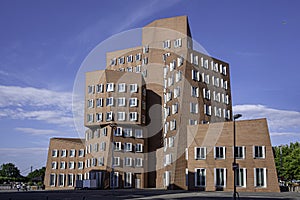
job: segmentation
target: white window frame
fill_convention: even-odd
[[[96,118],[97,122],[102,122],[103,120],[103,114],[101,113],[96,113]]]
[[[84,157],[84,149],[79,149],[78,152],[78,157]]]
[[[124,112],[117,112],[117,120],[120,121],[125,121],[126,119],[126,113]]]
[[[253,148],[253,158],[256,159],[265,159],[265,153],[266,149],[265,151],[265,146],[254,145]],[[262,148],[260,149],[262,150],[258,149],[259,151],[260,152],[255,152],[258,150],[255,148]],[[258,154],[260,155],[257,155]]]
[[[53,169],[57,169],[57,162],[52,162],[51,165],[52,170]]]
[[[96,101],[96,107],[103,107],[103,98],[97,98]]]
[[[126,92],[126,84],[124,83],[119,83],[118,86],[118,92]]]
[[[136,112],[130,112],[129,115],[129,120],[132,121],[137,121],[138,119],[138,113]]]
[[[124,166],[132,166],[132,158],[130,157],[125,157],[124,160]]]
[[[49,177],[49,184],[51,187],[55,187],[56,185],[56,174],[55,173],[51,173]]]
[[[138,85],[136,84],[129,84],[130,92],[131,93],[137,93],[138,91]]]
[[[102,93],[103,91],[103,84],[97,84],[96,87],[96,92],[98,93]]]
[[[132,150],[132,145],[133,147],[132,143],[127,143],[129,142],[125,143],[124,144],[124,151],[129,152],[133,151]]]
[[[129,107],[137,107],[138,105],[138,98],[134,97],[136,98],[130,98],[129,101]]]
[[[114,131],[114,136],[122,136],[123,134],[123,132],[122,127],[117,127]]]
[[[76,155],[76,150],[74,149],[70,149],[69,152],[69,156],[71,157],[75,157]]]
[[[225,188],[226,186],[226,170],[227,172],[226,168],[214,168],[214,183],[216,187],[220,187]],[[224,184],[222,185],[223,184],[218,184],[218,180],[216,179],[218,179],[217,175],[218,177],[217,171],[223,171],[223,180]]]
[[[125,107],[126,105],[126,101],[125,97],[122,97],[118,98],[118,106],[121,107]]]
[[[246,186],[247,169],[245,168],[237,168],[236,171],[236,185],[237,187],[241,187],[245,188]]]
[[[143,151],[143,144],[139,143],[138,142],[135,146],[135,152],[142,153]]]
[[[143,129],[135,129],[135,137],[138,138],[143,138]]]
[[[61,152],[61,157],[66,157],[67,155],[67,150],[66,149],[62,149]]]
[[[206,187],[206,169],[204,168],[195,168],[194,182],[194,186],[197,187]],[[202,183],[202,179],[204,173],[204,183]],[[198,171],[200,171],[199,175],[198,172]],[[198,178],[199,180],[199,185],[198,182]]]
[[[106,92],[114,92],[114,83],[107,83],[106,86]]]
[[[225,159],[226,157],[226,150],[225,146],[216,146],[218,147],[214,147],[214,158],[217,159]],[[221,153],[222,150],[222,155]]]
[[[83,169],[84,167],[84,162],[83,161],[79,161],[78,164],[78,169]]]
[[[138,167],[142,167],[143,165],[143,159],[141,158],[135,158],[135,166]]]
[[[237,152],[235,156],[236,158],[237,159],[245,159],[245,146],[236,146],[236,150],[235,151]],[[232,148],[233,150],[233,155],[235,152],[234,151],[234,147]]]
[[[113,112],[111,111],[109,112],[107,112],[106,115],[106,121],[112,121],[113,119]]]
[[[58,186],[60,187],[64,187],[65,185],[65,174],[60,173],[58,176]],[[62,178],[62,185],[61,182],[61,176]]]
[[[205,160],[206,158],[207,153],[206,151],[206,147],[195,147],[194,150],[194,156],[195,160]],[[199,153],[198,155],[198,151],[199,149]]]
[[[113,160],[113,166],[120,166],[120,157],[114,157]]]
[[[107,107],[112,106],[114,106],[114,97],[109,97],[107,98],[106,99],[106,105]]]
[[[259,188],[263,188],[267,187],[267,169],[265,168],[254,168],[254,186]],[[258,185],[257,179],[264,179],[259,181],[263,181],[263,184],[260,184]],[[259,175],[261,175],[262,173],[263,177],[257,177],[257,170],[259,170],[258,174],[259,172]]]
[[[123,128],[124,136],[125,137],[132,137],[133,136],[133,132],[132,128]]]

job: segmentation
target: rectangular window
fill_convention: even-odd
[[[123,131],[124,133],[124,137],[132,137],[133,136],[132,132],[132,128],[124,128]]]
[[[235,150],[234,154],[235,152],[235,157],[238,159],[244,159],[245,157],[245,146],[237,146],[236,145]]]
[[[114,90],[114,83],[107,83],[106,86],[106,91],[109,92],[113,92]]]
[[[206,159],[206,147],[195,147],[195,160],[202,160]]]
[[[97,84],[96,89],[97,94],[98,93],[102,93],[103,91],[103,84]]]
[[[118,60],[119,64],[124,64],[125,62],[125,60],[124,55],[123,57],[119,57]]]
[[[163,41],[163,47],[164,49],[169,48],[170,48],[171,44],[170,40],[167,40]]]
[[[176,120],[174,119],[170,121],[170,130],[173,131],[171,130],[176,130]]]
[[[181,81],[182,77],[182,72],[180,71],[178,71],[175,76],[175,81],[177,82]]]
[[[176,103],[172,105],[172,114],[174,114],[178,113],[178,103]]]
[[[215,159],[225,159],[225,147],[215,147],[214,150],[214,155]]]
[[[118,92],[126,92],[126,84],[124,83],[119,83],[118,86]]]
[[[254,146],[253,149],[254,153],[253,151],[254,158],[265,158],[265,146]]]
[[[113,161],[113,165],[116,166],[120,166],[120,157],[114,157]]]
[[[78,164],[78,169],[83,169],[84,163],[81,161],[79,161]]]
[[[164,166],[170,165],[172,162],[172,154],[166,154],[164,158]]]
[[[210,80],[209,82],[209,75],[204,75],[204,77],[203,78],[205,83],[208,84],[209,84]]]
[[[74,182],[74,175],[72,174],[68,174],[67,177],[67,186],[72,187]]]
[[[189,125],[197,125],[198,122],[196,121],[198,120],[190,119],[189,120]]]
[[[148,57],[144,57],[142,60],[142,65],[147,65],[148,63]]]
[[[136,158],[135,161],[135,166],[138,167],[142,167],[143,165],[143,159],[141,158]]]
[[[182,43],[182,39],[180,38],[179,38],[175,40],[174,43],[174,47],[177,48],[181,47]]]
[[[98,166],[104,166],[104,157],[99,157],[98,160]]]
[[[175,136],[172,136],[168,138],[169,140],[169,147],[174,147]]]
[[[137,53],[135,57],[136,61],[141,61],[142,55],[141,57],[141,53],[138,53],[138,55]]]
[[[113,172],[113,175],[111,171],[110,186],[112,188],[118,188],[119,184],[119,172]]]
[[[246,168],[240,168],[236,169],[236,186],[239,187],[246,187]]]
[[[89,94],[93,94],[94,92],[94,85],[89,85],[88,88],[88,92]]]
[[[197,87],[191,86],[191,96],[194,97],[199,97],[199,88]]]
[[[127,72],[133,72],[133,67],[127,67]]]
[[[121,151],[122,150],[122,146],[121,142],[114,142],[114,150],[117,151]]]
[[[179,67],[183,65],[183,57],[178,57],[177,60],[177,67]]]
[[[133,62],[133,57],[134,56],[131,55],[127,56],[127,62],[130,63],[128,62]]]
[[[136,84],[131,84],[129,85],[130,89],[130,92],[133,93],[137,93],[138,91],[138,85]]]
[[[101,142],[100,145],[100,151],[105,151],[106,149],[106,142]]]
[[[132,187],[132,173],[130,172],[125,172],[124,175],[124,186],[125,188]]]
[[[113,119],[113,112],[111,111],[109,112],[107,112],[106,115],[106,121],[112,121]]]
[[[138,113],[136,112],[130,112],[129,115],[129,120],[132,121],[137,121],[138,119]]]
[[[126,102],[125,97],[120,97],[122,98],[118,98],[118,105],[119,107],[123,107],[126,106]]]
[[[50,181],[49,185],[53,187],[54,185],[55,187],[56,178],[56,174],[50,174]]]
[[[88,108],[93,108],[94,106],[93,101],[94,103],[93,99],[89,99],[87,103],[88,104]]]
[[[124,143],[124,151],[130,152],[131,150],[132,152],[132,143]]]
[[[194,70],[192,70],[192,79],[196,81],[200,81],[200,73],[198,71]]]
[[[124,160],[124,165],[127,166],[132,166],[132,158],[130,157],[125,157]]]
[[[117,115],[117,120],[120,121],[125,121],[126,114],[124,113],[126,112],[118,112]]]
[[[78,149],[78,156],[80,157],[84,157],[84,149],[80,149],[79,151]]]
[[[117,127],[114,131],[114,136],[122,136],[122,131],[123,133],[122,128],[123,127]]]
[[[99,107],[103,107],[103,98],[100,98],[96,99],[96,106]]]
[[[266,187],[267,185],[267,173],[266,168],[254,168],[254,186],[257,187]]]
[[[59,150],[56,149],[52,150],[52,157],[58,157],[58,151]]]
[[[218,187],[226,187],[226,169],[224,168],[215,168],[215,186]]]
[[[210,100],[211,96],[210,95],[210,90],[209,90],[205,88],[203,88],[203,97],[206,99]]]
[[[108,97],[106,100],[106,106],[114,106],[114,97]]]
[[[204,66],[202,66],[206,69],[210,68],[208,66],[208,60],[206,58],[204,61]]]
[[[112,59],[111,59],[110,63],[111,67],[112,65],[116,65],[117,64],[117,60],[118,59],[114,58]]]
[[[74,161],[70,161],[72,162],[69,162],[69,169],[74,169],[75,168],[75,164]]]
[[[103,121],[103,114],[101,113],[96,113],[96,118],[97,122],[99,122]]]
[[[211,114],[211,106],[209,105],[204,104],[204,114],[208,115],[209,117]]]
[[[148,53],[149,51],[149,46],[147,45],[143,47],[143,53]]]
[[[135,137],[138,138],[142,138],[143,136],[143,130],[141,129],[135,129]]]
[[[51,165],[52,170],[53,169],[57,169],[57,162],[52,162]]]
[[[198,103],[190,103],[190,113],[192,113],[197,114],[198,112]]]
[[[129,106],[132,107],[137,107],[138,105],[138,99],[136,98],[130,98],[129,101]]]
[[[180,87],[179,86],[175,88],[174,89],[174,98],[176,98],[180,96]]]
[[[220,117],[222,116],[222,112],[221,108],[214,107],[215,116]]]
[[[137,143],[135,146],[135,152],[143,152],[143,144]]]
[[[171,177],[171,172],[169,171],[165,171],[163,175],[163,183],[165,187],[168,187],[170,185]]]
[[[64,149],[62,150],[61,151],[61,157],[66,157],[67,155],[67,151],[68,150]]]
[[[70,152],[70,157],[75,157],[76,150],[74,149],[72,149],[68,152]]]
[[[173,74],[172,76],[168,78],[168,86],[172,86],[174,83],[174,79]]]
[[[59,174],[58,179],[58,186],[63,187],[64,185],[64,178],[65,180],[64,174]]]
[[[105,127],[101,129],[100,130],[102,136],[107,136],[107,128]]]
[[[196,168],[195,171],[195,187],[205,187],[206,185],[206,169],[202,168]]]
[[[62,161],[60,163],[60,169],[65,169],[65,163],[66,162]]]

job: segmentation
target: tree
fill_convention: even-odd
[[[28,179],[34,182],[34,181],[38,182],[42,182],[44,178],[46,169],[45,167],[40,168],[42,169],[37,169],[32,172],[30,172],[27,176]]]
[[[20,170],[12,163],[5,163],[7,164],[2,164],[0,168],[0,175],[1,177],[14,178],[18,178],[22,177],[20,173]]]

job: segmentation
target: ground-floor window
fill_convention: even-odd
[[[77,174],[76,180],[82,180],[82,174]]]
[[[266,168],[254,168],[254,185],[257,187],[266,187]]]
[[[111,188],[117,188],[119,185],[119,172],[114,172],[112,173],[111,171],[111,180],[110,184]]]
[[[64,181],[65,177],[64,174],[59,174],[58,179],[58,185],[62,187],[64,186]]]
[[[170,185],[171,173],[170,171],[165,171],[163,177],[163,182],[165,187],[169,186]]]
[[[202,168],[196,168],[195,171],[195,186],[198,187],[205,187],[206,183],[206,169]]]
[[[68,174],[67,177],[67,185],[71,187],[73,186],[74,180],[73,181],[74,177],[73,174]]]
[[[241,187],[246,187],[246,168],[238,168],[240,169],[236,169],[236,186]]]
[[[132,173],[130,172],[125,172],[124,175],[124,187],[132,187]]]
[[[226,169],[224,168],[215,168],[215,186],[218,187],[226,187]]]
[[[56,174],[50,174],[50,184],[49,182],[50,186],[55,186]]]

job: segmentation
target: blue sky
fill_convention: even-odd
[[[284,144],[300,140],[300,92],[298,80],[300,69],[297,60],[300,50],[299,24],[300,18],[299,10],[300,2],[296,0],[265,0],[237,1],[229,0],[225,1],[207,0],[171,0],[137,1],[133,0],[115,1],[98,1],[94,0],[82,1],[61,0],[47,1],[29,0],[25,1],[17,0],[0,0],[0,128],[1,132],[0,149],[0,163],[9,162],[16,163],[23,174],[28,174],[30,166],[37,168],[45,165],[47,149],[50,137],[58,136],[63,137],[78,137],[73,122],[71,109],[73,83],[78,69],[86,56],[101,42],[113,35],[129,29],[139,28],[156,19],[181,15],[188,15],[192,33],[193,39],[200,43],[213,57],[217,57],[230,63],[234,111],[242,113],[245,119],[267,117],[273,145]]]

